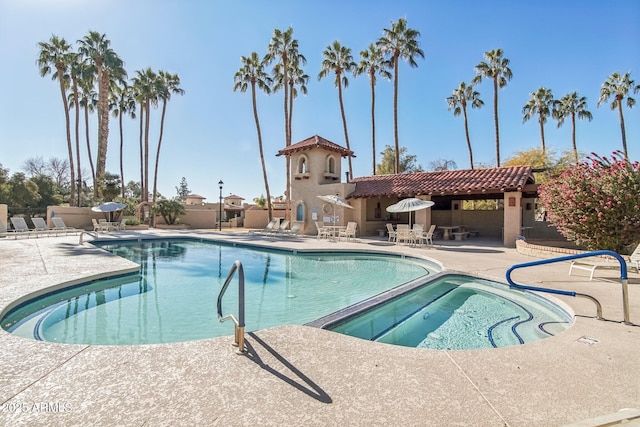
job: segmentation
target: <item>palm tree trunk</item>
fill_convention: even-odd
[[[145,186],[144,177],[144,164],[143,157],[144,153],[143,144],[143,120],[145,113],[144,102],[140,100],[140,111],[139,134],[139,141],[140,163],[140,172],[141,202],[144,201],[143,195]]]
[[[544,124],[541,119],[539,121],[541,136],[542,148],[542,152],[543,156],[545,155],[546,151],[545,141],[544,128]]]
[[[375,76],[370,75],[371,81],[371,112],[372,134],[372,174],[375,175],[376,173],[376,152],[375,135],[376,137],[375,128]]]
[[[62,68],[58,68],[58,77],[64,109],[65,117],[66,133],[68,148],[69,163],[71,184],[71,193],[69,199],[70,206],[75,206],[75,200],[76,182],[73,155],[73,150],[70,127],[69,108],[66,93],[63,76],[64,76],[64,71]]]
[[[397,103],[398,105],[398,56],[396,53],[394,56],[394,103],[393,107],[394,117],[394,130],[395,152],[395,158],[394,171],[396,174],[400,172],[400,154],[398,132]]]
[[[78,97],[78,91],[77,80],[74,74],[73,76],[73,92],[74,96],[75,118],[75,129],[76,151],[77,164],[78,178],[78,197],[77,204],[78,208],[81,204],[80,195],[80,190],[82,185],[81,168],[80,152],[79,131],[79,123],[80,117]]]
[[[284,108],[285,130],[285,144],[288,148],[291,144],[291,137],[289,125],[288,108],[288,86],[287,82],[288,78],[288,64],[286,51],[282,55],[283,63]],[[291,188],[290,171],[291,167],[290,156],[286,155],[286,172],[287,176],[286,183],[286,204],[285,219],[290,221],[291,215],[291,206],[290,202],[291,196]]]
[[[125,185],[123,169],[123,117],[122,119],[123,114],[123,110],[121,107],[119,114],[119,124],[120,146],[120,151],[119,155],[120,159],[120,167],[121,189],[121,195],[124,200],[125,196]]]
[[[576,140],[576,128],[575,117],[575,113],[571,113],[572,129],[572,144],[573,152],[576,164],[579,162],[579,158],[577,149]]]
[[[252,99],[254,118],[256,126],[258,139],[260,158],[263,172],[263,176],[265,187],[267,201],[268,211],[268,217],[270,222],[272,219],[272,207],[270,191],[267,175],[266,168],[263,151],[263,147],[261,135],[261,132],[257,110],[256,96],[255,89],[255,82],[252,82]]]
[[[466,105],[467,104],[463,103],[462,106],[463,111],[464,123],[466,139],[468,147],[470,163],[470,167],[473,171],[474,167],[472,149],[470,139],[468,128],[468,123]]]
[[[89,162],[92,175],[91,176],[94,187],[94,194],[95,196],[96,178],[94,164],[92,156],[92,152],[90,143],[89,120],[89,114],[87,106],[88,98],[85,101],[84,113],[85,119],[85,135]]]
[[[500,167],[500,148],[499,135],[498,112],[498,85],[497,78],[494,78],[494,120],[496,139],[496,157],[497,167]]]
[[[106,160],[108,140],[109,112],[108,98],[109,88],[109,74],[102,67],[101,63],[98,68],[99,78],[98,108],[99,122],[98,147],[96,170],[97,178],[101,179],[102,175],[106,172]]]
[[[163,134],[164,123],[166,111],[166,100],[163,100],[163,105],[161,117],[160,131],[155,162],[154,175],[154,181],[152,197],[152,201],[155,203],[156,199],[157,187],[157,182],[159,159]]]
[[[625,158],[626,159],[628,159],[628,155],[626,139],[626,135],[624,121],[623,113],[622,108],[622,104],[621,100],[619,101],[618,102],[618,108],[620,121],[621,131],[622,137],[623,151]]]
[[[347,126],[342,97],[342,86],[340,80],[339,81],[340,76],[338,74],[337,78],[338,82],[338,90],[340,107],[343,124],[343,128],[345,137],[346,146],[347,150],[350,150],[350,145],[348,135]],[[353,177],[351,156],[348,156],[349,178],[352,179]]]
[[[143,201],[148,201],[148,194],[149,190],[148,186],[149,178],[149,139],[150,117],[150,104],[149,100],[146,100],[145,107],[145,126],[144,149],[144,173],[145,191],[143,195]]]

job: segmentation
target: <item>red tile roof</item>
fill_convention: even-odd
[[[279,151],[276,156],[293,154],[295,152],[306,151],[315,148],[322,148],[339,153],[343,157],[356,157],[354,152],[321,137],[317,135],[311,137],[297,143],[291,145]]]
[[[530,166],[517,166],[513,167],[492,168],[468,170],[453,170],[407,174],[400,174],[378,175],[352,179],[351,182],[356,184],[356,190],[346,197],[351,198],[392,197],[392,196],[407,197],[422,195],[432,195],[441,196],[448,195],[481,194],[501,193],[507,191],[522,191],[525,185],[535,183],[534,175]]]

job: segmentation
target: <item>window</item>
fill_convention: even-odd
[[[303,174],[307,172],[307,160],[306,156],[302,155],[299,159],[298,164],[298,173],[299,173]]]
[[[296,221],[304,221],[304,207],[302,203],[299,203],[296,208]]]
[[[334,174],[336,173],[335,169],[335,161],[334,157],[330,156],[329,155],[327,165],[327,169],[329,173]]]

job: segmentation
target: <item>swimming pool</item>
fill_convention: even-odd
[[[312,325],[368,340],[397,345],[437,349],[474,349],[502,347],[527,343],[555,335],[569,328],[573,324],[572,316],[558,306],[530,292],[514,290],[498,283],[462,275],[446,274],[411,289],[383,299],[377,298],[346,309],[343,313],[336,313],[312,323]]]
[[[439,270],[437,264],[415,258],[350,252],[308,252],[278,251],[204,241],[182,239],[178,240],[118,241],[95,242],[96,246],[141,264],[139,273],[95,281],[52,293],[12,308],[0,321],[5,330],[23,337],[54,342],[113,345],[162,343],[202,339],[233,334],[233,324],[219,322],[216,313],[217,295],[233,262],[238,258],[243,263],[245,276],[246,310],[246,330],[255,330],[283,324],[303,324],[413,280],[430,275]],[[237,286],[231,285],[224,299],[225,312],[237,312]]]

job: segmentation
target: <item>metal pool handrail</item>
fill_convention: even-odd
[[[615,252],[607,250],[598,250],[584,253],[555,258],[539,260],[526,263],[516,264],[509,268],[506,272],[506,279],[510,286],[519,289],[536,291],[575,297],[578,296],[587,298],[593,301],[597,307],[597,318],[602,321],[602,308],[600,303],[592,296],[571,291],[560,290],[516,284],[511,278],[511,272],[516,269],[553,263],[595,256],[606,255],[616,258],[620,264],[623,303],[624,321],[625,324],[630,324],[628,293],[628,286],[627,267],[626,262],[622,256]]]
[[[237,259],[232,266],[218,296],[217,303],[217,312],[219,321],[222,322],[230,318],[235,324],[234,331],[234,341],[233,345],[238,347],[238,352],[243,354],[245,350],[244,345],[245,315],[245,308],[244,275],[242,263]],[[223,316],[222,309],[222,299],[236,271],[238,272],[238,286],[239,290],[238,303],[238,319],[232,314],[230,314]]]

